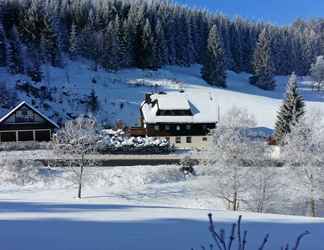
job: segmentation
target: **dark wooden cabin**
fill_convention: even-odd
[[[60,127],[53,121],[33,107],[26,102],[22,102],[14,108],[0,119],[0,142],[9,142],[32,141],[50,141],[53,133],[53,132]]]

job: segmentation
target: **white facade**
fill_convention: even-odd
[[[170,141],[171,145],[173,145],[177,148],[186,149],[194,149],[203,150],[207,149],[209,143],[212,138],[212,137],[208,135],[206,136],[171,136],[166,138]]]

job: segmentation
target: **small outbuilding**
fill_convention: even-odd
[[[60,127],[56,123],[43,114],[35,108],[25,102],[22,102],[14,108],[0,119],[0,142],[9,142],[32,141],[50,141],[54,131]]]

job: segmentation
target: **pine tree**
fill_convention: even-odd
[[[156,63],[158,67],[168,64],[168,48],[164,30],[163,26],[160,20],[158,20],[156,25],[155,28],[155,34],[156,40],[155,38],[156,44],[156,58],[157,62]]]
[[[69,53],[70,59],[74,59],[78,56],[80,47],[80,43],[77,31],[77,26],[73,23],[71,27],[71,29],[69,39]]]
[[[114,36],[114,46],[115,54],[117,55],[115,61],[115,65],[114,69],[117,70],[126,65],[127,63],[127,43],[125,40],[124,34],[122,28],[123,28],[120,19],[118,15],[117,15],[113,23],[113,31],[114,33],[110,35],[113,36]]]
[[[303,97],[298,93],[297,78],[294,72],[290,77],[288,82],[286,94],[286,98],[283,103],[277,116],[277,121],[275,125],[275,133],[274,137],[278,143],[281,143],[284,138],[287,134],[291,132],[291,128],[297,124],[305,112],[305,105]]]
[[[98,110],[99,108],[99,104],[98,95],[97,97],[96,93],[94,89],[92,89],[90,95],[88,96],[88,100],[87,102],[89,111],[90,109],[91,114],[95,114]]]
[[[46,53],[46,57],[48,58],[50,64],[55,67],[60,67],[62,66],[61,53],[59,44],[59,40],[56,28],[56,19],[53,17],[47,17],[45,21],[45,27],[43,33],[43,37],[45,40],[44,53]]]
[[[242,18],[237,18],[231,26],[231,51],[233,59],[233,68],[232,68],[236,73],[242,72],[243,61],[243,57],[242,53],[243,49],[242,40],[243,31],[241,25]]]
[[[156,69],[156,67],[154,57],[154,48],[155,46],[154,39],[151,27],[151,25],[148,19],[147,18],[142,32],[141,41],[140,52],[141,56],[139,59],[139,67],[143,69],[147,68],[150,69]]]
[[[131,31],[132,27],[129,23],[127,19],[123,22],[122,29],[121,49],[121,51],[125,51],[122,67],[129,67],[134,65],[134,61],[135,55],[133,47],[134,47],[133,41],[134,41],[133,33]]]
[[[26,70],[27,75],[34,81],[36,82],[40,82],[42,79],[41,61],[41,57],[36,49],[32,48],[28,48],[28,64]]]
[[[102,52],[102,61],[101,63],[105,69],[110,70],[118,70],[120,66],[119,50],[118,37],[115,27],[116,27],[113,22],[110,22],[105,32],[104,33],[104,37],[103,41],[104,45],[103,46],[104,48]]]
[[[7,44],[7,51],[6,56],[7,62],[7,66],[10,73],[15,74],[24,73],[23,62],[22,52],[21,43],[17,30],[15,26],[13,26],[11,31],[10,34],[9,42]]]
[[[254,56],[254,75],[250,79],[250,83],[262,89],[267,90],[274,90],[276,85],[273,77],[273,65],[271,51],[271,39],[269,30],[265,28],[261,33],[260,33],[256,50]]]
[[[6,66],[6,48],[7,44],[6,43],[6,39],[4,30],[1,20],[0,21],[0,67]]]
[[[185,36],[186,45],[185,52],[183,52],[187,55],[186,59],[186,63],[188,67],[189,66],[194,63],[195,63],[197,55],[197,53],[194,46],[193,39],[193,27],[194,25],[191,19],[187,17],[186,20],[186,27],[185,25],[186,31],[186,38]],[[190,52],[190,53],[187,52],[191,51]]]
[[[165,26],[166,28],[166,39],[168,47],[168,64],[173,65],[176,63],[176,49],[175,32],[176,34],[175,27],[175,21],[173,16],[171,16],[167,19],[166,23],[167,22]]]
[[[211,85],[222,87],[226,87],[226,73],[225,68],[224,51],[222,46],[222,42],[218,33],[216,25],[213,25],[209,33],[208,42],[205,57],[203,64],[202,71],[202,77]]]

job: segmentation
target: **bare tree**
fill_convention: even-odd
[[[320,201],[324,194],[324,169],[323,165],[324,157],[324,137],[323,114],[318,111],[309,114],[293,127],[291,133],[287,135],[281,156],[290,168],[295,171],[296,181],[293,183],[294,187],[298,189],[296,193],[302,199],[306,199],[307,205],[310,209],[312,217],[317,215],[317,203]]]
[[[219,197],[225,200],[228,204],[228,208],[235,211],[239,209],[240,202],[244,200],[244,196],[247,192],[249,188],[252,168],[256,166],[257,158],[265,154],[262,152],[262,143],[252,142],[248,135],[250,128],[256,125],[254,118],[249,115],[245,110],[234,108],[225,115],[220,123],[213,133],[213,138],[212,142],[209,146],[208,159],[208,165],[215,179],[215,184],[212,186],[216,189],[213,192]]]
[[[324,56],[318,56],[315,63],[311,65],[311,69],[310,69],[312,80],[313,78],[313,85],[312,89],[314,90],[317,86],[317,90],[320,91],[324,82]]]
[[[283,186],[282,182],[279,177],[283,169],[273,166],[268,166],[270,165],[259,163],[262,165],[258,165],[253,168],[253,181],[251,181],[248,190],[248,197],[246,201],[248,209],[255,212],[262,213],[269,211],[269,209],[275,205],[276,201],[278,201],[279,196],[278,194],[282,192],[281,187]]]
[[[80,117],[75,120],[67,122],[63,128],[56,134],[53,145],[54,151],[58,155],[59,159],[63,159],[73,171],[75,175],[76,181],[78,185],[78,198],[81,199],[82,195],[83,178],[85,169],[87,167],[94,166],[94,161],[88,156],[95,152],[95,147],[97,140],[96,123],[95,119]]]

